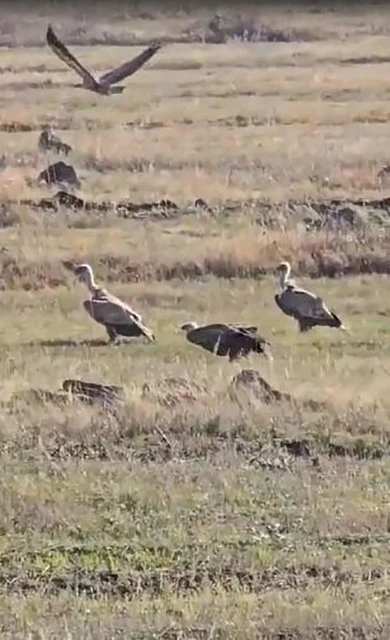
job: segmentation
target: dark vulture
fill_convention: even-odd
[[[91,317],[97,322],[105,327],[109,337],[109,342],[117,342],[118,336],[133,337],[144,336],[151,342],[156,342],[155,337],[148,327],[144,324],[140,315],[134,311],[131,307],[96,284],[91,266],[87,264],[83,264],[75,268],[74,272],[78,279],[86,285],[91,295],[91,298],[83,302],[84,308]]]
[[[82,84],[73,85],[76,87],[82,87],[91,91],[104,95],[122,93],[124,86],[112,86],[134,73],[141,67],[161,48],[162,44],[158,42],[153,43],[133,59],[106,73],[97,80],[91,74],[75,57],[59,39],[49,24],[46,35],[47,43],[56,55],[71,68],[78,73],[82,80]]]
[[[294,281],[289,279],[291,271],[291,265],[287,262],[283,262],[278,265],[277,270],[282,291],[275,295],[275,301],[279,308],[287,315],[296,319],[298,323],[300,332],[304,332],[309,330],[316,326],[326,326],[346,330],[338,316],[326,306],[322,299],[313,293],[297,287]]]
[[[48,185],[53,184],[66,184],[71,186],[80,187],[81,184],[79,179],[73,166],[67,164],[62,161],[59,161],[50,165],[38,175],[38,182],[45,181]]]
[[[219,323],[199,326],[194,322],[189,322],[182,325],[181,329],[185,331],[187,339],[192,343],[202,347],[218,356],[228,356],[230,362],[238,359],[243,356],[247,356],[250,352],[261,353],[267,357],[272,358],[268,342],[257,334],[257,327],[239,326],[228,324]]]
[[[67,156],[72,149],[71,146],[61,141],[60,138],[53,134],[52,130],[50,125],[44,125],[43,129],[39,137],[38,142],[38,148],[42,151],[53,151],[58,153],[62,153]]]

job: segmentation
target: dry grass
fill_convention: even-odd
[[[246,15],[275,29],[301,30],[318,38],[317,42],[198,44],[180,42],[186,31],[203,34],[211,11],[183,6],[182,11],[112,7],[108,26],[107,11],[98,6],[92,26],[75,6],[67,16],[51,6],[38,17],[26,10],[21,21],[10,6],[0,30],[0,41],[13,45],[2,52],[0,142],[5,157],[0,190],[1,382],[0,431],[0,627],[2,637],[165,638],[387,638],[389,634],[389,416],[389,208],[348,204],[351,223],[315,225],[325,218],[308,204],[326,198],[384,198],[390,188],[376,173],[388,160],[388,9],[350,11],[249,9]],[[121,219],[114,211],[46,211],[18,202],[50,196],[54,191],[30,183],[47,163],[36,147],[39,127],[48,120],[74,149],[71,159],[82,178],[81,196],[95,201],[128,199],[138,202],[171,198],[181,207],[174,218]],[[104,98],[66,87],[76,79],[42,44],[42,17],[53,22],[85,62],[98,72],[128,56],[122,43],[141,44],[157,36],[176,42],[164,48],[129,84],[123,95]],[[89,261],[114,293],[130,301],[158,336],[155,346],[140,341],[114,348],[99,343],[105,331],[82,312],[83,291],[61,261]],[[222,320],[255,324],[273,346],[274,362],[253,355],[245,365],[228,363],[186,342],[178,326],[192,317],[202,323]],[[320,293],[344,320],[349,332],[319,329],[304,335],[276,308],[274,267],[282,258],[291,260],[301,284]],[[58,390],[66,377],[123,385],[125,404],[110,412],[70,402],[60,406],[23,394],[28,388]],[[229,381],[244,365],[259,370],[270,384],[293,397],[270,405],[246,391],[229,392]],[[190,211],[188,204],[203,197],[212,211]],[[106,46],[78,46],[85,40]]]
[[[13,69],[1,75],[3,102],[1,127],[17,126],[37,128],[47,120],[63,129],[64,138],[75,147],[74,160],[83,178],[83,194],[88,195],[142,198],[170,197],[181,202],[201,195],[207,200],[219,202],[229,198],[245,199],[265,194],[273,200],[282,201],[289,197],[342,196],[372,196],[383,191],[383,185],[376,175],[381,165],[387,161],[387,123],[389,118],[386,72],[389,62],[353,64],[356,57],[382,52],[387,43],[385,36],[355,34],[340,45],[329,39],[321,43],[257,44],[234,43],[220,46],[173,44],[162,50],[143,72],[129,81],[129,90],[112,100],[101,100],[92,94],[72,92],[66,86],[74,80],[72,74],[45,49],[34,49],[22,60],[17,50],[10,50],[4,60],[4,69]],[[35,157],[36,131],[14,136],[4,177],[9,193],[20,193],[21,185],[18,176],[35,177],[44,159]],[[75,48],[85,62],[98,72],[124,59],[123,47]],[[21,169],[19,165],[27,153],[29,165]],[[353,62],[337,65],[340,56]],[[142,167],[128,173],[129,165]],[[0,138],[11,139],[5,132]],[[322,175],[322,185],[315,180]]]

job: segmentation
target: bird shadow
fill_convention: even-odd
[[[90,347],[94,347],[107,346],[107,341],[100,339],[83,340],[61,339],[56,339],[52,340],[43,340],[31,341],[24,346],[37,347],[83,347],[85,346]]]

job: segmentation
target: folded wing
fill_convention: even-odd
[[[151,341],[155,341],[154,335],[143,322],[141,316],[120,300],[101,289],[93,298],[84,302],[84,307],[91,317],[101,324],[114,327],[118,330],[122,328],[127,335],[132,335],[131,328],[135,329],[134,335],[137,335],[137,329],[139,334],[145,335]],[[126,328],[131,331],[126,331]]]
[[[328,317],[332,315],[321,298],[312,293],[305,290],[291,287],[287,287],[278,297],[279,303],[282,305],[285,312],[295,313],[301,316],[307,316],[315,318]]]
[[[161,43],[155,43],[146,49],[133,59],[124,63],[117,68],[104,74],[99,80],[100,84],[106,87],[110,86],[119,82],[123,79],[133,74],[149,60],[161,47]]]

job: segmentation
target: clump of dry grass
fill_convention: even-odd
[[[36,290],[45,287],[54,287],[63,285],[67,282],[64,270],[60,263],[49,263],[45,261],[33,264],[14,257],[7,254],[2,254],[2,289],[21,288],[25,290]]]
[[[12,227],[17,225],[21,223],[21,217],[19,213],[11,208],[6,204],[2,204],[0,211],[0,228],[4,229],[8,227]]]
[[[329,455],[335,457],[381,458],[387,455],[390,439],[388,431],[384,433],[381,412],[370,405],[348,407],[341,410],[331,403],[317,403],[308,398],[287,396],[269,398],[264,404],[264,394],[260,397],[251,387],[241,388],[232,395],[228,380],[223,384],[203,386],[188,377],[184,378],[167,377],[128,387],[126,404],[115,407],[97,408],[84,406],[77,402],[58,405],[55,400],[43,403],[31,394],[17,394],[4,405],[0,433],[3,441],[2,453],[23,458],[27,451],[34,450],[36,456],[55,460],[94,459],[110,460],[119,459],[165,460],[176,456],[193,459],[218,455],[228,447],[236,447],[247,460],[257,456],[257,463],[267,459],[267,450],[271,459],[283,453],[293,456],[313,459],[318,455]],[[14,428],[21,419],[27,424],[35,423],[34,430]],[[360,424],[358,433],[355,424]]]
[[[129,254],[125,255],[118,245],[116,253],[95,253],[96,249],[83,254],[78,251],[64,256],[72,264],[89,261],[97,267],[99,277],[109,282],[133,282],[196,279],[211,275],[220,278],[239,278],[260,279],[273,272],[277,264],[284,259],[293,262],[295,274],[315,278],[376,273],[389,275],[390,271],[388,234],[377,231],[368,232],[363,235],[351,233],[317,231],[311,232],[293,230],[271,231],[260,235],[255,227],[245,229],[231,237],[227,234],[222,238],[212,236],[201,242],[193,234],[189,234],[190,243],[183,247],[174,239],[174,250],[170,242],[157,255],[151,247],[151,254],[147,257],[143,248],[143,257]],[[59,287],[69,283],[70,273],[61,263],[60,256],[56,259],[42,259],[41,255],[33,257],[21,251],[18,256],[8,252],[0,255],[3,288],[12,289],[38,290],[43,287]],[[132,239],[136,243],[137,234]]]

